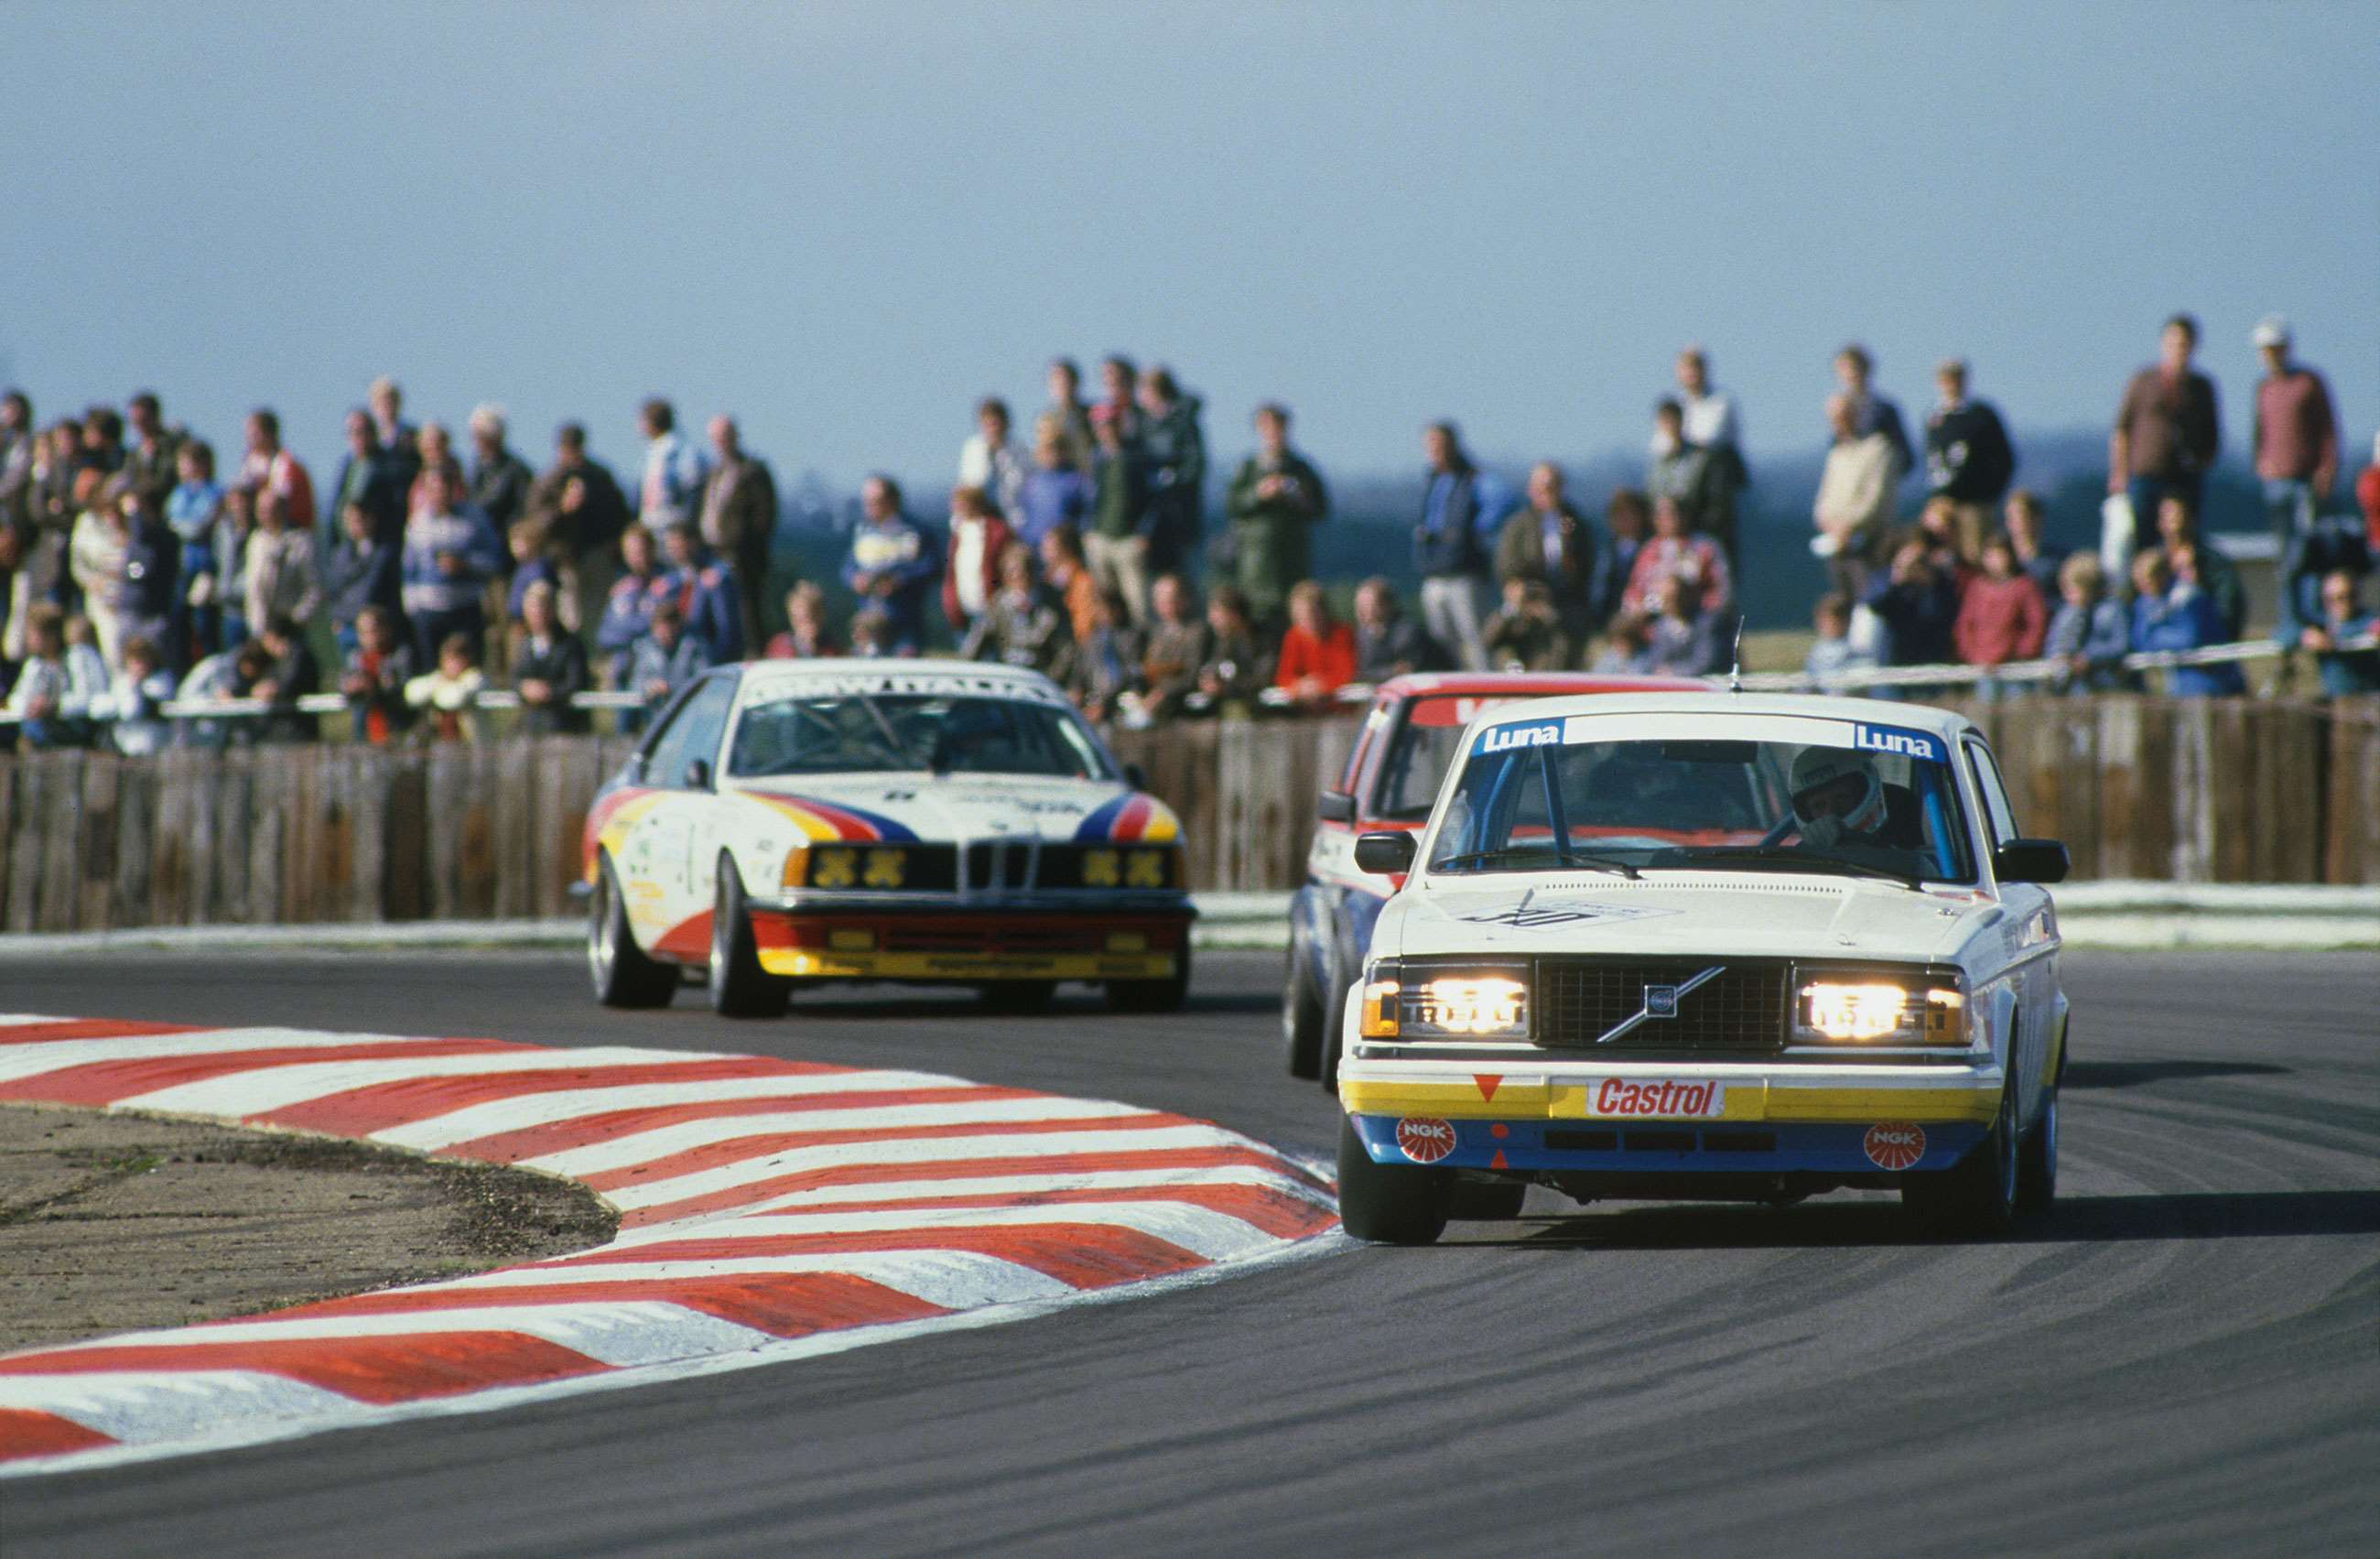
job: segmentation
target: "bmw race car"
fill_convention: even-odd
[[[713,1008],[735,1016],[779,1013],[797,985],[845,980],[975,984],[993,1006],[1019,1011],[1045,1005],[1060,980],[1097,982],[1123,1011],[1178,1008],[1188,987],[1191,919],[1176,816],[1134,784],[1054,684],[1036,672],[964,662],[828,659],[751,663],[715,669],[682,690],[598,799],[586,822],[583,855],[591,906],[588,962],[597,1000],[615,1007],[666,1005],[687,968],[703,971]]]
[[[1957,713],[1866,700],[1699,693],[1553,699],[1500,706],[1471,725],[1422,834],[1367,832],[1353,847],[1360,870],[1405,878],[1378,917],[1359,985],[1343,1003],[1340,1189],[1344,1226],[1361,1238],[1415,1244],[1436,1239],[1450,1216],[1512,1216],[1531,1183],[1578,1198],[1748,1200],[1781,1203],[1840,1187],[1895,1188],[1912,1209],[1949,1224],[1992,1230],[2054,1198],[2068,1017],[2049,885],[2066,875],[2063,846],[2022,837],[1985,736]]]
[[[1549,673],[1410,674],[1378,685],[1337,785],[1321,792],[1305,881],[1292,899],[1290,952],[1283,987],[1282,1027],[1288,1069],[1295,1078],[1318,1078],[1325,1090],[1333,1089],[1340,1053],[1335,1016],[1357,976],[1378,917],[1392,889],[1390,882],[1357,870],[1352,857],[1359,832],[1419,832],[1467,725],[1481,712],[1518,699],[1570,694],[1706,689],[1707,683],[1682,678]]]

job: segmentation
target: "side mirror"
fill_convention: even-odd
[[[1124,782],[1135,790],[1145,790],[1148,786],[1148,780],[1145,769],[1136,762],[1127,762],[1123,765],[1122,772]]]
[[[1319,793],[1316,812],[1318,820],[1327,822],[1351,822],[1354,820],[1355,810],[1354,797],[1347,793],[1325,789]]]
[[[1370,874],[1390,875],[1410,871],[1415,860],[1416,848],[1415,835],[1402,832],[1381,832],[1360,834],[1355,841],[1354,859],[1358,870]]]
[[[696,758],[688,761],[684,777],[686,788],[699,790],[706,790],[711,788],[712,775],[710,765],[706,760]]]
[[[2046,885],[2063,883],[2071,868],[2069,854],[2061,841],[2021,838],[2008,842],[1995,852],[1993,859],[1994,875],[2002,883],[2029,883]]]

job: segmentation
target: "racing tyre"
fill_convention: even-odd
[[[1415,1246],[1436,1242],[1448,1221],[1454,1188],[1451,1173],[1438,1169],[1374,1163],[1349,1119],[1343,1117],[1337,1156],[1338,1190],[1342,1225],[1354,1237],[1371,1242]]]
[[[1145,980],[1110,980],[1105,985],[1110,1008],[1119,1013],[1168,1013],[1180,1011],[1185,1004],[1191,975],[1191,955],[1185,933],[1184,944],[1176,958],[1176,972],[1169,978]]]
[[[1492,1181],[1457,1181],[1452,1188],[1448,1217],[1452,1221],[1503,1222],[1521,1217],[1528,1187],[1526,1181],[1500,1179]]]
[[[2046,1214],[2055,1200],[2058,1172],[2058,1089],[2053,1085],[2045,1091],[2040,1117],[2023,1139],[2019,1158],[2014,1210],[2021,1215],[2034,1217]]]
[[[2021,1147],[2016,1120],[2016,1097],[2011,1078],[1989,1134],[1949,1171],[1907,1174],[1901,1184],[1902,1205],[1927,1223],[1947,1232],[1985,1236],[2003,1234],[2011,1226],[2017,1204]]]
[[[1030,1015],[1046,1011],[1053,1001],[1057,985],[1056,980],[1000,980],[979,986],[979,1000],[988,1012],[1000,1015]]]
[[[671,1004],[679,980],[676,968],[650,959],[636,944],[612,864],[608,856],[601,859],[591,898],[588,956],[591,985],[598,1004],[618,1009],[656,1008]]]
[[[710,1005],[715,1012],[729,1017],[758,1017],[780,1016],[784,1012],[791,991],[790,979],[768,975],[760,967],[740,874],[731,859],[722,856],[718,865],[707,983]]]
[[[1281,1019],[1287,1067],[1292,1077],[1306,1079],[1318,1079],[1321,1076],[1324,1013],[1305,974],[1305,961],[1293,943],[1285,973]]]

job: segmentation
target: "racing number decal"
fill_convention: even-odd
[[[1864,1136],[1863,1145],[1867,1157],[1881,1169],[1894,1171],[1908,1169],[1922,1158],[1925,1146],[1925,1134],[1922,1127],[1913,1123],[1880,1123],[1870,1127]]]
[[[1456,1144],[1454,1128],[1444,1119],[1433,1117],[1406,1117],[1400,1120],[1396,1128],[1396,1143],[1404,1156],[1417,1163],[1434,1163],[1451,1154]]]

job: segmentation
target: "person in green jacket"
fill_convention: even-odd
[[[1290,412],[1278,403],[1266,403],[1253,414],[1258,449],[1241,464],[1227,491],[1229,573],[1238,586],[1255,621],[1271,627],[1283,618],[1289,589],[1310,575],[1310,527],[1326,517],[1328,492],[1314,467],[1288,445]]]

